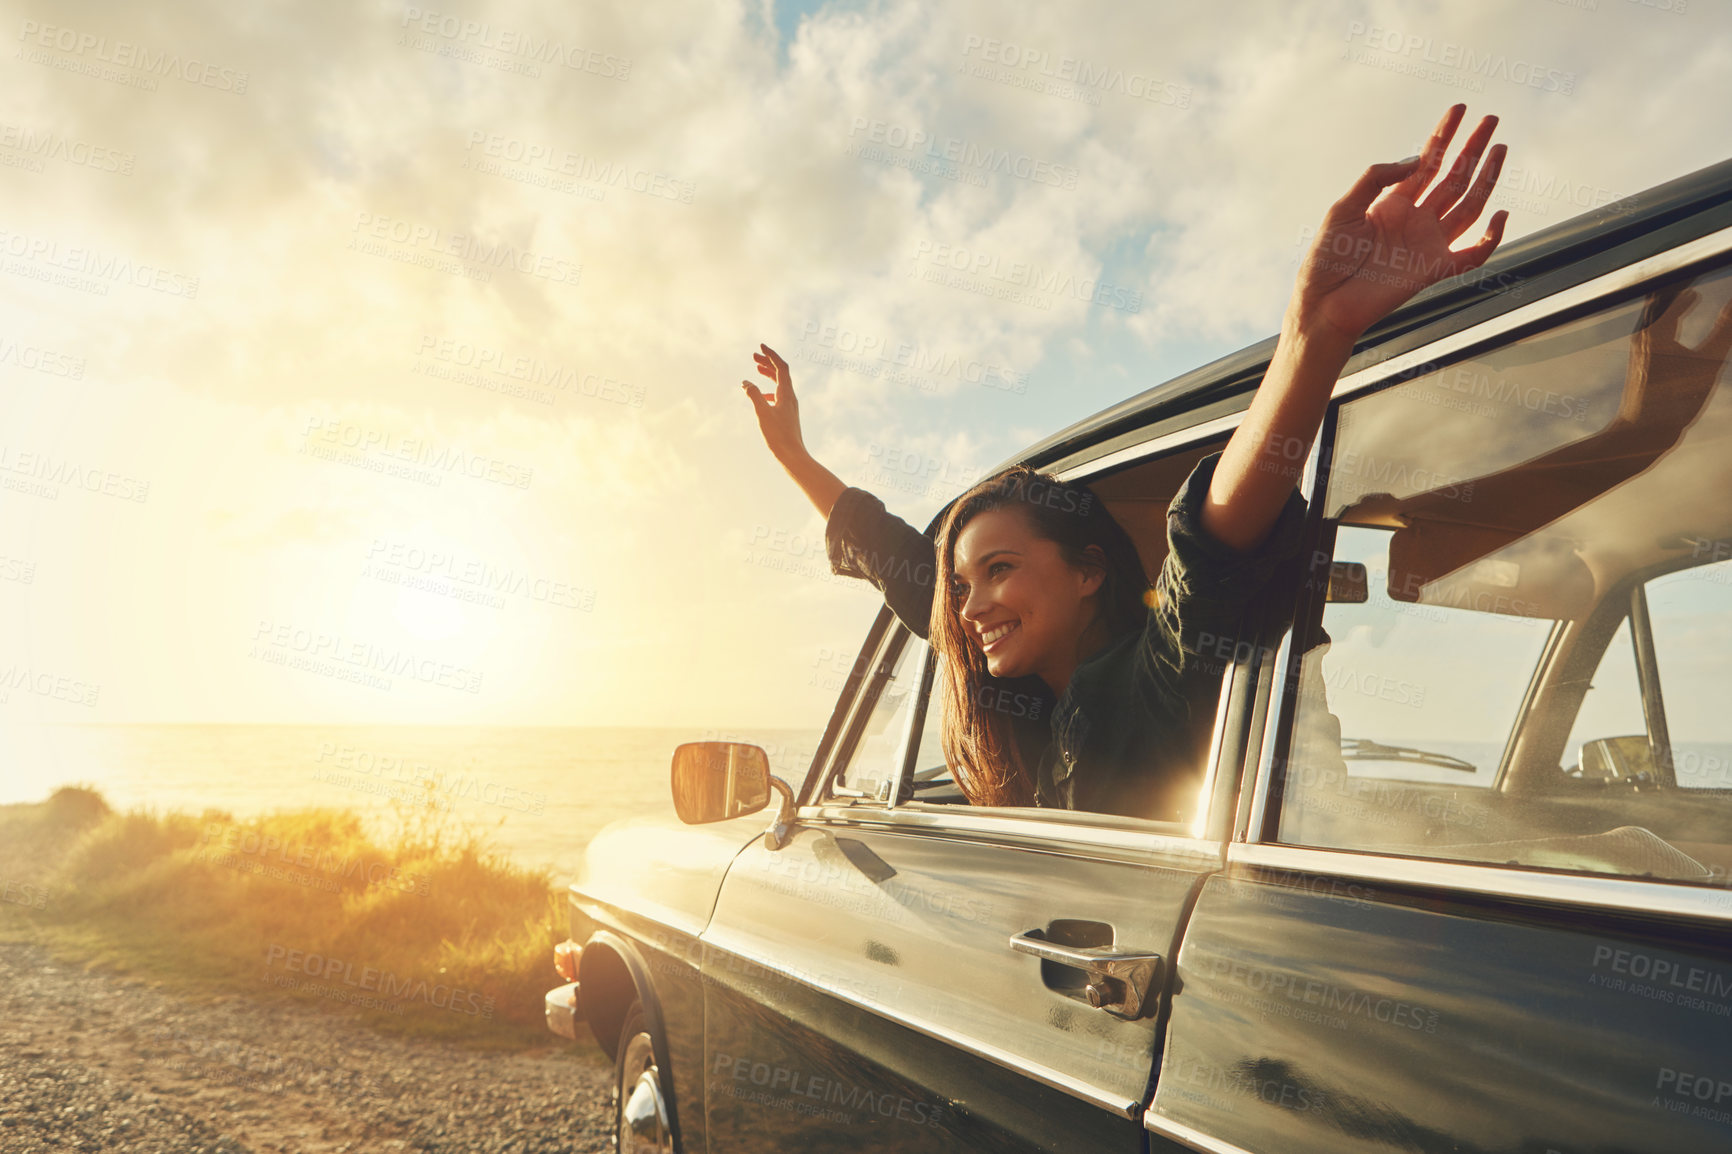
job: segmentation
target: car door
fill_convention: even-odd
[[[931,692],[934,660],[925,643],[896,623],[862,665],[870,670],[832,757],[820,765],[790,842],[776,850],[756,842],[729,869],[704,941],[707,1132],[711,1151],[781,1149],[1141,1151],[1145,1142],[1140,1121],[1156,1053],[1166,963],[1199,880],[1221,866],[1224,808],[1188,827],[1082,812],[969,806],[945,779]],[[1004,698],[997,708],[1036,709],[1041,703]],[[1197,439],[1183,434],[1149,451],[1157,453]],[[1123,986],[1097,980],[1109,961]],[[1090,1002],[1091,973],[1096,983],[1100,1009]]]
[[[1219,874],[1203,886],[1178,957],[1170,1029],[1147,1122],[1153,1149],[1334,1154],[1403,1151],[1703,1154],[1732,1148],[1732,780],[1732,597],[1724,596],[1732,536],[1732,238],[1721,232],[1636,269],[1608,274],[1343,381],[1312,470],[1316,545],[1321,559],[1367,566],[1370,590],[1361,600],[1330,602],[1317,581],[1264,684],[1257,776]]]

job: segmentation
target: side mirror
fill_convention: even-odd
[[[1598,739],[1585,742],[1581,749],[1581,763],[1575,775],[1584,779],[1605,782],[1651,782],[1655,780],[1654,761],[1648,740],[1645,734]]]
[[[1369,581],[1366,567],[1363,563],[1335,561],[1331,564],[1325,601],[1332,603],[1362,604],[1369,602]]]
[[[771,849],[779,848],[786,840],[793,813],[793,792],[786,783],[771,775],[767,754],[757,745],[728,742],[683,743],[674,750],[671,768],[671,791],[677,815],[686,824],[707,824],[752,814],[767,807],[773,789],[783,795],[783,805],[767,839]]]

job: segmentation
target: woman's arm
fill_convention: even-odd
[[[787,363],[766,344],[760,344],[761,352],[753,354],[758,371],[776,383],[776,388],[768,397],[749,381],[742,381],[743,388],[752,402],[766,445],[823,517],[828,520],[837,499],[847,486],[833,473],[815,459],[805,447],[799,421],[798,404]]]
[[[1498,119],[1487,115],[1474,130],[1446,178],[1421,200],[1416,200],[1437,173],[1467,106],[1455,105],[1444,115],[1421,155],[1398,163],[1372,165],[1328,213],[1304,260],[1269,367],[1246,416],[1226,447],[1201,509],[1201,525],[1221,543],[1243,551],[1261,545],[1281,513],[1315,437],[1335,383],[1362,333],[1427,286],[1481,266],[1500,242],[1508,212],[1497,212],[1479,242],[1459,252],[1449,248],[1480,216],[1502,166],[1506,147],[1495,145],[1475,178],[1475,171]]]
[[[881,591],[887,604],[912,632],[924,639],[928,636],[936,572],[936,547],[929,537],[886,510],[881,502],[867,491],[849,487],[811,455],[802,442],[797,403],[787,363],[765,344],[755,356],[759,372],[777,382],[775,392],[768,398],[748,381],[742,384],[752,401],[767,446],[826,521],[825,548],[832,573],[868,580]]]

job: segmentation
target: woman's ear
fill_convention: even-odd
[[[1084,549],[1085,565],[1079,568],[1082,577],[1081,594],[1086,597],[1095,594],[1103,585],[1107,570],[1106,555],[1099,545],[1089,545]]]

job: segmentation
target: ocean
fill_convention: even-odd
[[[574,876],[589,838],[614,820],[643,817],[674,818],[668,778],[672,750],[684,741],[743,740],[766,748],[773,771],[796,786],[803,777],[821,736],[821,729],[745,729],[725,731],[686,728],[243,725],[158,725],[0,725],[0,804],[41,801],[60,785],[94,786],[118,809],[141,807],[199,813],[216,808],[242,820],[275,810],[317,807],[354,809],[389,830],[395,811],[434,808],[463,826],[482,829],[493,844],[523,864],[549,867],[560,880]],[[1400,766],[1392,776],[1465,785],[1489,785],[1499,746],[1478,742],[1426,742],[1424,747],[1464,758],[1480,767],[1475,774],[1414,765]],[[1681,786],[1725,789],[1732,784],[1732,744],[1679,743],[1677,767]],[[1354,761],[1352,773],[1377,776],[1383,767]]]
[[[623,818],[673,817],[668,772],[674,747],[690,740],[739,740],[764,746],[775,773],[798,785],[821,736],[821,729],[743,729],[727,732],[690,728],[230,725],[0,725],[0,804],[43,801],[56,787],[76,784],[94,787],[118,810],[139,807],[200,813],[215,808],[243,820],[275,810],[319,807],[353,809],[369,816],[382,831],[394,826],[393,811],[431,807],[463,826],[483,829],[492,843],[523,864],[549,867],[560,880],[573,876],[589,839],[607,824]]]

